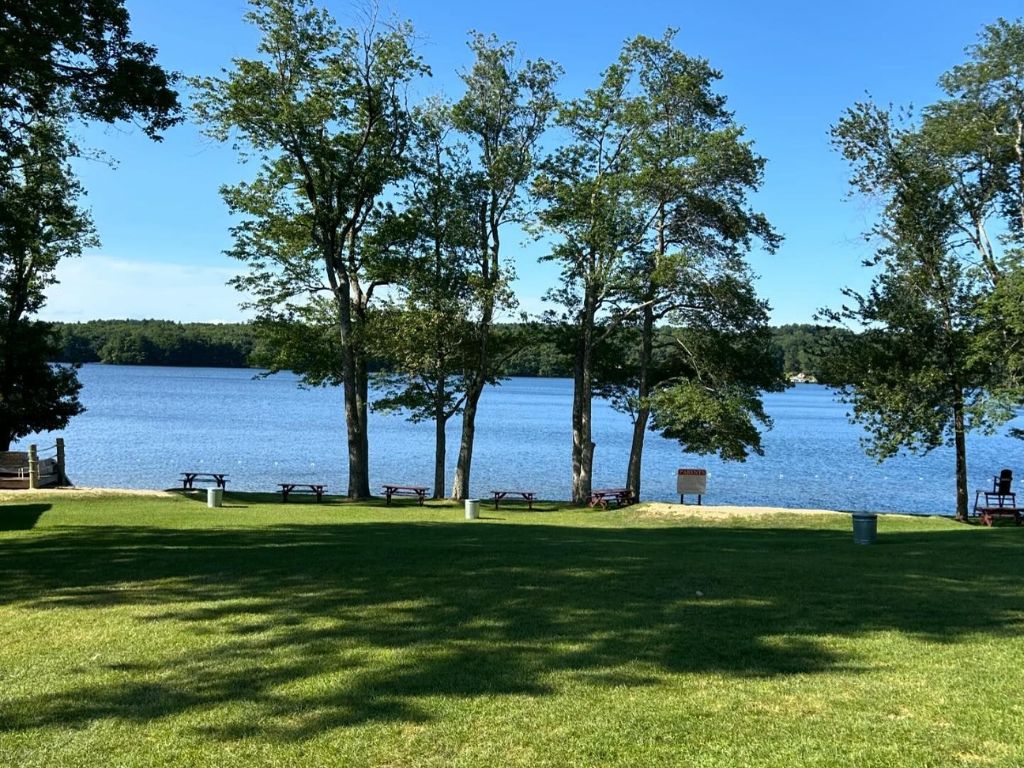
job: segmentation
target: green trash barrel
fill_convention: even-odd
[[[852,515],[853,525],[853,539],[855,544],[869,545],[877,543],[877,514],[856,513]]]

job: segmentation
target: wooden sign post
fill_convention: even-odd
[[[697,502],[700,506],[702,499],[702,495],[706,493],[707,477],[707,471],[704,469],[686,468],[679,468],[677,475],[677,491],[680,495],[680,503],[685,505],[685,494],[697,494]]]

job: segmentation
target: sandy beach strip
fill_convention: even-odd
[[[643,502],[635,506],[635,515],[642,519],[674,519],[690,517],[705,519],[720,519],[742,517],[754,517],[777,514],[793,514],[848,515],[848,513],[835,510],[800,508],[787,508],[760,506],[712,505],[683,504],[663,502]]]
[[[6,490],[0,491],[0,502],[44,499],[85,498],[103,496],[128,496],[173,498],[175,494],[165,490],[131,489],[80,487],[74,487],[46,488],[34,490]]]

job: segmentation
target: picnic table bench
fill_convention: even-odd
[[[1015,494],[1011,493],[1001,494],[997,492],[977,491],[973,510],[974,514],[979,516],[980,522],[988,526],[992,526],[996,517],[1009,516],[1013,517],[1017,525],[1024,525],[1024,510],[1016,505]],[[985,499],[984,503],[980,503],[983,495]]]
[[[595,507],[599,506],[603,509],[607,509],[608,504],[613,500],[618,507],[631,505],[634,501],[632,490],[628,488],[606,488],[602,489],[593,489],[590,494],[589,507]]]
[[[390,505],[393,496],[400,496],[417,497],[419,505],[423,505],[427,493],[430,488],[421,486],[407,486],[391,484],[382,484],[384,490],[387,504]]]
[[[283,503],[287,503],[289,495],[293,493],[310,494],[315,495],[317,503],[322,502],[323,495],[327,485],[312,483],[278,483],[281,490],[283,499]]]
[[[214,482],[216,486],[222,489],[226,487],[226,473],[185,472],[181,472],[182,478],[183,490],[193,489],[196,480],[201,480],[205,481],[209,480]]]
[[[493,498],[495,510],[499,509],[499,501],[503,499],[510,494],[519,496],[528,502],[528,509],[532,511],[532,503],[536,496],[536,492],[531,491],[511,490],[491,490]]]

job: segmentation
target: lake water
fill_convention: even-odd
[[[339,389],[302,389],[292,374],[256,379],[252,370],[109,366],[95,364],[81,368],[82,402],[88,408],[62,433],[67,445],[68,474],[77,485],[134,488],[174,488],[181,470],[229,472],[229,490],[272,490],[283,480],[326,482],[330,492],[343,493],[348,485],[342,395]],[[675,479],[678,467],[704,467],[709,471],[706,503],[952,514],[955,504],[953,451],[942,448],[925,457],[903,456],[879,465],[864,456],[859,446],[860,430],[846,421],[845,408],[822,386],[806,384],[766,396],[766,407],[776,426],[763,436],[765,455],[740,464],[684,454],[677,443],[648,434],[641,494],[647,500],[676,500]],[[541,498],[567,499],[570,494],[570,415],[572,388],[571,380],[515,378],[487,391],[480,402],[471,494],[486,498],[493,487],[537,490]],[[371,486],[378,493],[382,482],[430,486],[433,475],[433,424],[410,424],[402,416],[370,414]],[[623,485],[631,435],[630,420],[601,401],[594,401],[595,487]],[[971,488],[987,486],[998,469],[1007,465],[1024,478],[1024,442],[1002,436],[968,438]],[[457,417],[449,423],[449,484],[452,475],[460,425]],[[54,434],[22,439],[21,444],[52,445]]]

